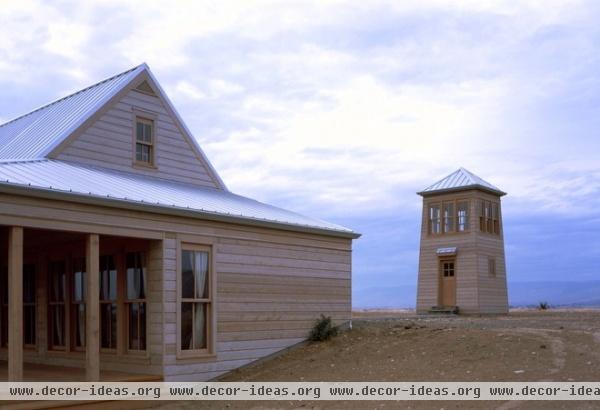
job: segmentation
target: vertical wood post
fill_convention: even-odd
[[[8,312],[9,321],[8,332],[8,381],[18,382],[23,380],[23,275],[23,227],[10,227],[8,238]]]
[[[99,236],[96,234],[88,234],[86,240],[86,273],[87,271],[86,285],[86,381],[100,381],[100,343],[99,339],[100,333],[100,322],[99,285],[100,281],[99,274]]]

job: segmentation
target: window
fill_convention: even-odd
[[[72,336],[71,343],[75,350],[83,350],[85,347],[85,335],[86,313],[85,308],[86,286],[86,258],[75,258],[72,263],[71,302],[71,312],[70,312],[72,320],[71,325],[73,330],[71,332]]]
[[[443,261],[442,264],[442,271],[443,277],[454,277],[454,262],[452,261]]]
[[[34,264],[23,264],[23,345],[33,347],[36,343],[36,278],[35,274],[36,270]],[[0,296],[0,346],[6,347],[8,343],[8,275],[7,268],[5,265],[0,271],[0,285],[1,289]]]
[[[464,232],[468,230],[468,201],[462,200],[453,200],[430,204],[429,203],[428,212],[428,222],[429,226],[428,230],[430,234],[438,234],[460,232]]]
[[[105,255],[100,257],[100,331],[101,347],[105,349],[116,349],[117,341],[117,272],[113,256],[111,255]]]
[[[496,276],[496,263],[495,259],[490,257],[489,259],[488,257],[488,272],[490,276]]]
[[[49,263],[48,269],[49,287],[49,297],[48,301],[49,307],[49,319],[48,328],[50,336],[49,339],[49,347],[54,350],[66,350],[66,342],[65,338],[66,326],[65,322],[66,316],[65,308],[66,300],[66,267],[64,261],[54,261]]]
[[[444,202],[443,204],[444,214],[443,212],[444,224],[444,232],[453,232],[454,230],[454,203],[452,202]]]
[[[7,266],[3,266],[0,272],[0,339],[0,346],[6,347],[8,342],[8,281]]]
[[[457,231],[463,232],[468,230],[468,202],[464,201],[460,201],[457,205]]]
[[[23,306],[24,326],[23,330],[24,344],[26,346],[35,346],[36,342],[36,270],[34,264],[23,264]]]
[[[150,165],[154,165],[154,120],[136,117],[135,140],[135,162],[139,164]]]
[[[482,200],[480,203],[480,231],[494,234],[499,235],[500,233],[499,208],[499,204],[495,202],[488,201]]]
[[[144,253],[140,252],[132,252],[126,254],[126,300],[125,300],[128,324],[128,350],[146,350],[146,273]]]
[[[182,353],[209,353],[213,349],[209,334],[211,326],[212,311],[211,272],[211,262],[210,247],[200,247],[184,246],[181,255],[181,266],[179,290],[180,300],[180,326],[179,335],[180,349]]]
[[[495,234],[499,234],[499,207],[497,203],[493,203],[492,206],[492,211],[493,229],[493,233]]]
[[[439,204],[435,204],[430,206],[429,211],[429,219],[430,233],[434,234],[438,234],[441,233],[440,212],[440,208]]]

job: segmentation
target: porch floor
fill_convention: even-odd
[[[41,382],[70,382],[85,381],[85,368],[81,368],[28,363],[24,363],[24,381]],[[148,375],[106,370],[101,370],[100,375],[100,381],[128,381],[132,382],[151,381],[162,381],[161,375]],[[8,381],[8,365],[7,361],[0,361],[0,381]]]

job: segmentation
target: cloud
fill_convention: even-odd
[[[350,226],[366,234],[357,244],[355,276],[360,287],[373,280],[403,282],[413,278],[416,268],[415,252],[421,203],[415,192],[463,166],[510,193],[503,201],[507,233],[516,232],[508,242],[512,253],[509,266],[527,266],[527,254],[537,255],[533,262],[550,254],[535,251],[544,244],[525,232],[534,229],[525,222],[532,214],[544,217],[535,223],[553,225],[552,237],[600,216],[600,167],[597,156],[600,151],[600,57],[599,5],[590,1],[563,2],[445,1],[400,2],[307,1],[298,3],[266,1],[231,2],[191,1],[168,4],[158,1],[123,1],[49,2],[26,0],[3,3],[0,12],[0,116],[7,119],[146,60],[229,187],[235,192]],[[595,253],[590,250],[577,266],[589,276]],[[537,275],[541,270],[519,270],[519,275]]]

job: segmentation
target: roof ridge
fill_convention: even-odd
[[[74,96],[95,87],[119,77],[129,73],[143,66],[143,67],[147,68],[146,62],[141,64],[127,70],[112,76],[104,79],[91,85],[65,96],[45,104],[26,113],[21,115],[1,124],[0,123],[0,128],[26,117],[51,106]]]

